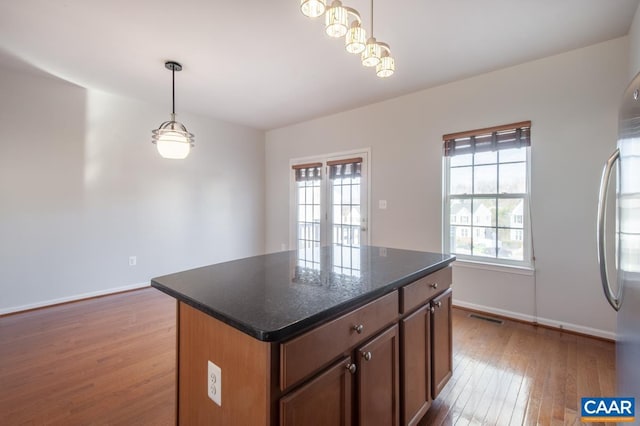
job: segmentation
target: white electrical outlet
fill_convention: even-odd
[[[207,391],[209,398],[213,401],[218,405],[221,406],[221,368],[215,364],[210,361],[208,361]]]
[[[137,262],[137,257],[135,256],[130,256],[129,259],[129,266],[136,266]]]

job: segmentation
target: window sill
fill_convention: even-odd
[[[530,276],[534,276],[535,272],[534,268],[530,267],[507,265],[483,262],[474,261],[463,259],[458,259],[453,264],[454,267],[459,267],[492,271],[497,272]]]

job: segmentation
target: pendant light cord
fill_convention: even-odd
[[[175,65],[172,69],[172,114],[175,115]]]
[[[374,23],[373,14],[374,16],[373,5],[373,0],[371,0],[371,37],[375,36],[374,35],[373,27]]]

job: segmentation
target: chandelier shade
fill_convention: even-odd
[[[303,14],[308,17],[312,18],[316,18],[321,16],[325,13],[326,7],[325,0],[301,0],[301,4],[300,7]]]
[[[193,134],[187,131],[186,127],[181,123],[175,120],[175,72],[183,70],[179,63],[172,61],[165,62],[165,67],[172,71],[172,110],[170,120],[162,123],[159,128],[152,131],[152,143],[154,143],[159,153],[163,158],[172,159],[185,159],[189,154],[191,149],[194,145],[195,138]]]
[[[331,5],[326,11],[325,19],[326,27],[325,29],[328,36],[335,38],[344,37],[348,30],[348,12],[346,8],[342,6],[342,3],[338,0],[334,0]]]
[[[360,22],[354,21],[348,31],[345,38],[345,49],[350,53],[357,54],[361,53],[365,50],[366,42],[366,31],[361,27]]]
[[[187,131],[184,125],[175,120],[175,114],[171,113],[171,120],[161,124],[159,128],[152,131],[152,142],[155,143],[158,151],[163,158],[172,159],[184,159],[189,155],[191,147],[194,145],[194,135]]]
[[[376,76],[383,78],[390,77],[395,71],[395,61],[391,56],[385,55],[380,60],[380,61],[376,67]]]
[[[362,63],[365,67],[373,67],[377,66],[380,61],[382,54],[382,49],[380,45],[373,36],[367,40],[365,48],[361,55]]]

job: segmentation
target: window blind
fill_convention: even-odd
[[[295,182],[308,181],[321,180],[321,175],[322,163],[306,163],[308,164],[293,165],[292,167],[295,172]]]
[[[454,156],[506,149],[525,147],[530,146],[531,142],[531,121],[510,124],[482,129],[475,130],[443,135],[444,147],[444,156]]]
[[[329,176],[331,179],[352,178],[356,178],[361,176],[361,167],[363,159],[360,157],[353,158],[343,159],[339,160],[327,161],[327,165],[329,168]]]

